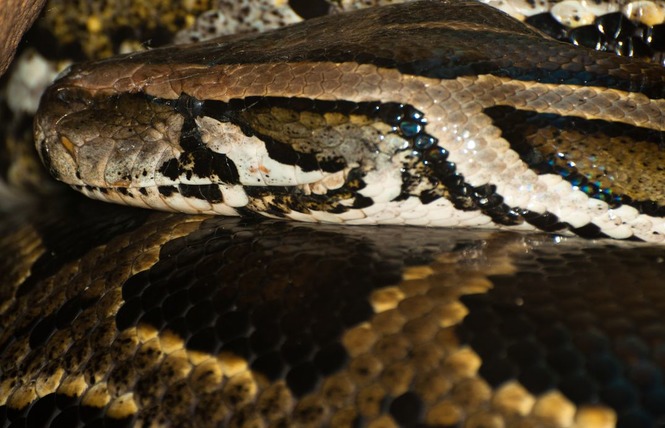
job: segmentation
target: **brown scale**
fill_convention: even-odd
[[[182,123],[182,118],[169,107],[148,102],[145,98],[133,96],[125,96],[118,101],[124,108],[118,108],[111,99],[100,99],[96,109],[84,109],[73,112],[61,121],[58,126],[62,136],[62,155],[77,159],[95,159],[89,162],[79,162],[78,166],[88,166],[77,169],[77,176],[82,178],[103,177],[101,181],[95,181],[95,185],[101,187],[120,187],[129,185],[133,179],[139,179],[139,172],[135,170],[134,159],[142,154],[153,153],[166,145],[177,150],[180,130],[176,127],[166,126]],[[123,153],[114,152],[107,137],[100,136],[100,129],[105,134],[123,141],[132,142],[132,149]],[[111,159],[113,164],[119,166],[114,171],[114,176],[104,176],[110,171],[99,170],[107,165],[99,159]],[[49,164],[49,160],[45,158],[45,164]]]
[[[314,148],[325,153],[325,149],[342,152],[359,151],[356,155],[346,159],[358,162],[365,156],[367,151],[372,152],[377,150],[378,143],[392,130],[391,126],[363,115],[345,115],[341,113],[319,113],[307,111],[297,111],[279,107],[270,108],[254,108],[243,111],[239,114],[250,126],[256,132],[292,146],[294,150],[305,153],[312,153]]]
[[[629,136],[609,137],[605,135],[587,135],[573,131],[561,131],[553,129],[540,129],[531,141],[532,145],[556,160],[557,166],[570,171],[577,171],[602,189],[611,189],[614,194],[626,195],[638,201],[652,200],[661,205],[665,205],[665,189],[657,183],[665,183],[665,153],[662,148],[649,142],[635,140]]]
[[[540,173],[551,173],[560,175],[589,195],[612,203],[621,201],[612,199],[627,196],[633,201],[653,201],[659,206],[665,205],[665,189],[661,183],[665,183],[665,136],[662,132],[618,123],[609,123],[604,121],[533,113],[497,105],[484,111],[493,119],[494,125],[502,130],[502,136],[529,166],[534,168]]]

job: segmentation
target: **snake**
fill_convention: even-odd
[[[371,8],[351,14],[341,24],[331,15],[270,33],[149,52],[74,68],[46,92],[35,126],[36,142],[41,158],[55,177],[95,198],[146,207],[190,213],[234,215],[256,213],[299,220],[359,224],[397,224],[469,227],[510,227],[525,230],[569,231],[580,235],[661,242],[665,237],[660,146],[663,139],[663,73],[660,64],[640,64],[607,54],[568,49],[476,2],[433,2]],[[507,45],[498,53],[490,41],[500,37]],[[632,174],[637,166],[649,179],[647,184]],[[587,138],[602,139],[605,143],[586,143]],[[340,41],[334,29],[349,35]]]
[[[424,0],[319,17],[266,33],[228,36],[194,44],[155,49],[72,66],[44,94],[35,121],[36,150],[50,174],[97,202],[68,193],[21,212],[3,215],[0,270],[5,276],[0,294],[0,414],[6,426],[289,426],[650,427],[665,424],[665,380],[663,376],[663,208],[661,161],[665,72],[660,64],[563,44],[482,3],[464,0]]]

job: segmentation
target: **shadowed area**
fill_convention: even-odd
[[[647,245],[551,238],[547,236],[398,227],[343,227],[248,219],[179,216],[107,205],[74,197],[63,206],[52,204],[57,220],[41,218],[40,213],[19,217],[4,216],[0,252],[16,252],[18,263],[1,263],[0,360],[3,383],[0,420],[50,426],[66,423],[128,425],[137,423],[178,424],[193,420],[197,425],[234,424],[248,418],[273,422],[326,424],[344,419],[362,425],[385,417],[406,426],[500,417],[508,426],[521,420],[536,423],[594,415],[617,420],[619,426],[649,426],[662,418],[663,366],[660,349],[665,338],[659,319],[665,296],[661,282],[665,267],[658,249]]]

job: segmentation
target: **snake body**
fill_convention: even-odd
[[[372,228],[221,217],[203,217],[141,211],[75,198],[63,206],[50,205],[51,218],[25,225],[25,215],[4,222],[0,250],[21,255],[21,265],[4,258],[0,267],[16,286],[3,288],[2,333],[0,337],[0,418],[6,426],[293,426],[327,426],[614,427],[658,427],[664,412],[662,365],[663,258],[660,246],[626,246],[568,238],[555,240],[548,236],[394,226]]]
[[[663,226],[661,157],[664,71],[658,65],[562,45],[484,5],[466,1],[422,1],[315,19],[271,33],[233,36],[193,45],[165,48],[74,66],[44,94],[35,127],[38,152],[55,177],[93,198],[190,214],[154,212],[98,202],[68,194],[28,210],[0,215],[0,420],[3,426],[166,426],[649,427],[662,425],[665,417],[663,252],[660,244]],[[287,222],[256,218],[250,214],[326,223],[395,224],[372,227]],[[562,237],[560,233],[647,241],[629,242]],[[489,230],[503,228],[557,232],[557,236]],[[408,225],[461,226],[486,230],[412,227]],[[244,215],[240,219],[201,214]]]
[[[168,48],[75,67],[46,92],[35,126],[38,150],[53,175],[93,198],[152,208],[193,213],[235,215],[252,212],[299,220],[359,224],[402,224],[436,226],[490,227],[569,232],[592,237],[634,238],[656,243],[664,239],[662,154],[665,71],[659,66],[557,43],[480,3],[443,1],[388,6],[354,12],[342,18],[323,17],[269,33],[223,39],[191,46]]]

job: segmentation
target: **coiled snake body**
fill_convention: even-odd
[[[91,197],[131,205],[197,214],[251,214],[327,223],[400,224],[404,227],[359,228],[153,213],[76,199],[49,207],[53,215],[46,220],[37,212],[5,220],[8,236],[0,242],[3,254],[19,254],[5,263],[0,338],[0,405],[8,424],[48,425],[307,426],[656,426],[665,416],[662,313],[665,308],[662,248],[644,243],[596,241],[501,232],[414,228],[408,225],[532,230],[660,243],[664,239],[662,154],[665,71],[658,65],[562,45],[478,2],[423,1],[319,18],[272,33],[230,37],[194,45],[155,50],[73,67],[46,92],[34,126],[38,152],[52,175]]]

